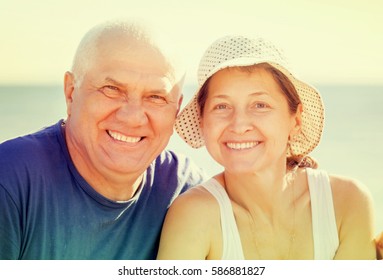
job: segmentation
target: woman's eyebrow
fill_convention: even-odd
[[[262,91],[258,91],[248,94],[251,96],[261,96],[263,95],[268,96],[270,95],[266,92]],[[217,98],[217,99],[221,98],[223,99],[230,98],[231,96],[223,94],[217,94],[219,95],[215,95],[210,98]]]

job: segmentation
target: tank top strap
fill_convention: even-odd
[[[220,208],[220,212],[222,235],[223,245],[222,260],[243,260],[244,258],[240,237],[237,225],[235,219],[231,202],[224,188],[218,181],[213,178],[205,182],[201,185],[214,196],[218,203]]]
[[[339,240],[333,202],[332,192],[329,177],[326,171],[308,168],[306,169],[311,201],[312,224],[314,247],[314,259],[325,260],[333,259],[339,245]]]

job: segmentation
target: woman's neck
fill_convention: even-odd
[[[236,174],[225,171],[217,178],[223,185],[232,201],[242,207],[250,211],[254,207],[259,208],[265,212],[271,213],[282,204],[287,201],[286,200],[288,189],[288,184],[286,178],[286,165],[266,169],[261,172],[257,172],[246,174]]]

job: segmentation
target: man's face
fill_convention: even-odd
[[[78,86],[74,86],[74,76],[68,73],[66,77],[66,86],[66,93],[68,117],[67,124],[67,136],[69,149],[72,157],[79,170],[83,170],[92,176],[101,176],[107,179],[114,176],[124,174],[141,174],[166,146],[173,131],[173,126],[181,101],[179,87],[174,85],[173,71],[160,55],[148,47],[133,48],[124,46],[123,42],[116,42],[112,40],[99,49]]]

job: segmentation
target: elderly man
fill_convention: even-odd
[[[190,187],[199,183],[204,179],[203,173],[186,158],[164,150],[173,132],[173,125],[182,100],[181,90],[183,75],[169,55],[144,28],[132,23],[120,22],[98,25],[85,35],[78,48],[73,63],[72,71],[65,74],[64,89],[67,108],[67,119],[33,134],[8,141],[0,145],[0,259],[155,259],[160,233],[166,211],[174,198]]]

